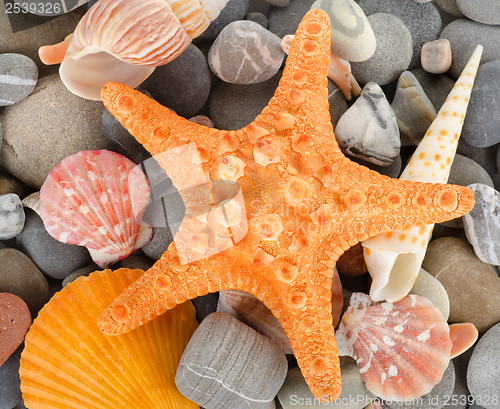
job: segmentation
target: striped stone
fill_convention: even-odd
[[[34,62],[29,58],[20,54],[10,53],[0,54],[0,106],[6,106],[14,104],[22,100],[32,92],[37,82],[38,76],[38,69]]]

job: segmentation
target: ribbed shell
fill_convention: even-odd
[[[139,243],[143,246],[151,237],[151,228],[143,223],[141,227],[142,216],[149,200],[150,192],[149,185],[145,175],[133,162],[119,154],[104,150],[98,151],[82,151],[66,158],[51,171],[40,190],[40,213],[46,229],[52,237],[61,242],[83,246],[115,257],[116,261],[127,256],[137,248]],[[95,260],[100,266],[99,260]]]
[[[449,328],[440,311],[426,298],[414,295],[407,296],[397,303],[385,303],[372,305],[368,295],[356,293],[352,296],[350,305],[343,317],[336,335],[340,355],[349,355],[356,359],[367,388],[376,395],[384,399],[398,401],[414,399],[429,392],[440,380],[449,363],[451,347]]]
[[[97,318],[105,307],[129,285],[143,274],[141,270],[120,269],[96,272],[87,277],[80,278],[55,295],[40,312],[26,337],[20,368],[21,388],[26,406],[32,409],[120,409],[192,409],[198,409],[197,405],[182,396],[177,390],[174,383],[175,373],[182,354],[197,325],[194,308],[189,301],[169,311],[158,318],[126,334],[115,336],[104,335],[96,325]]]

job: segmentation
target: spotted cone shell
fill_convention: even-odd
[[[373,305],[369,296],[355,292],[351,298],[350,305],[343,317],[336,335],[340,355],[348,355],[356,359],[363,379],[368,390],[383,399],[395,401],[401,401],[415,399],[429,392],[441,379],[449,363],[451,347],[449,328],[440,311],[426,298],[414,295],[410,295],[395,303],[385,303]]]
[[[57,240],[65,243],[79,245],[88,248],[94,260],[101,268],[124,258],[149,241],[152,235],[152,228],[141,220],[150,196],[150,188],[145,175],[133,162],[119,154],[104,150],[99,151],[82,151],[63,160],[51,171],[40,190],[39,210],[45,227],[49,234]]]

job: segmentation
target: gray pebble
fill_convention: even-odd
[[[203,53],[194,44],[190,44],[186,50],[178,57],[167,64],[156,68],[152,75],[141,84],[141,87],[149,90],[156,101],[165,106],[172,109],[179,115],[188,118],[194,115],[203,107],[210,93],[211,81],[210,71],[207,60]]]
[[[478,342],[473,352],[469,362],[467,373],[467,382],[470,393],[475,399],[477,404],[489,409],[500,409],[500,322],[487,331]]]
[[[277,394],[285,379],[287,370],[287,361],[284,354],[267,338],[228,314],[215,312],[203,320],[191,338],[180,360],[175,379],[177,388],[183,395],[207,409],[234,408],[243,408],[266,409]]]
[[[2,248],[0,251],[0,292],[6,292],[14,294],[18,296],[25,301],[33,316],[40,310],[49,299],[49,287],[46,279],[40,271],[27,256],[15,249],[9,248]]]
[[[412,0],[360,0],[359,4],[368,16],[377,13],[387,13],[399,17],[407,27],[411,33],[413,49],[411,59],[410,68],[413,68],[420,64],[420,56],[422,45],[438,38],[442,28],[442,20],[439,11],[433,3],[417,3]]]
[[[5,240],[13,238],[20,234],[23,229],[25,220],[25,215],[21,200],[17,194],[11,193],[0,195],[0,240]]]
[[[145,271],[146,271],[150,268],[151,268],[154,263],[151,259],[133,254],[120,261],[123,268],[135,269],[139,269]]]
[[[0,366],[0,409],[12,409],[18,403],[21,398],[20,379],[19,373],[21,353],[24,347],[23,343],[7,360],[5,363]]]
[[[484,148],[480,148],[472,146],[468,144],[461,137],[459,140],[457,151],[460,154],[469,158],[473,160],[481,166],[487,171],[494,183],[496,183],[495,176],[498,172],[496,165],[496,152],[500,145],[500,144],[496,145],[492,147]]]
[[[328,97],[330,118],[333,126],[335,128],[339,120],[343,114],[347,111],[348,107],[347,101],[342,93],[336,84],[332,81],[328,79]]]
[[[443,74],[441,75],[431,74],[420,68],[411,70],[411,72],[417,79],[437,111],[440,109],[453,87],[455,83],[451,78]]]
[[[92,272],[101,270],[102,269],[95,264],[96,263],[92,263],[88,265],[80,268],[76,270],[67,276],[62,282],[62,286],[64,287],[78,278],[83,276],[87,276]]]
[[[290,4],[290,0],[263,0],[270,4],[274,6],[281,7],[285,7],[289,5]]]
[[[21,54],[7,53],[5,54],[0,54],[0,106],[5,106],[15,104],[28,96],[32,92],[36,85],[38,78],[38,70],[36,65],[30,58]]]
[[[500,3],[496,0],[456,0],[459,10],[467,17],[472,20],[485,24],[497,25],[500,24]]]
[[[454,16],[461,17],[463,16],[463,14],[460,10],[457,5],[457,0],[434,0],[436,5],[442,10],[445,12],[450,14]]]
[[[286,7],[280,6],[281,7],[275,6],[270,7],[268,15],[268,20],[269,22],[268,29],[282,39],[286,35],[295,33],[301,20],[310,9],[315,0],[288,0],[291,2]]]
[[[85,247],[67,244],[57,241],[49,235],[44,226],[42,219],[32,210],[26,208],[26,217],[24,231],[16,237],[16,241],[18,249],[27,255],[37,266],[43,273],[52,278],[59,279],[63,279],[77,269],[91,262],[91,259],[88,251]]]
[[[358,158],[353,157],[349,158],[361,165],[365,166],[372,170],[384,175],[388,176],[392,178],[398,178],[401,173],[402,163],[401,159],[401,155],[398,155],[390,165],[386,166],[382,166],[371,163]]]
[[[412,56],[412,40],[411,35],[408,29],[401,19],[393,15],[385,13],[377,13],[369,16],[368,20],[374,32],[377,44],[375,52],[372,57],[365,61],[361,62],[353,62],[351,65],[353,75],[361,83],[375,82],[381,86],[396,80],[400,75],[404,71],[409,67]]]
[[[500,132],[497,131],[500,127],[500,116],[492,111],[493,106],[500,100],[500,61],[492,61],[479,67],[472,91],[463,127],[461,139],[462,137],[469,145],[481,148],[484,147],[489,147],[500,142]]]
[[[214,293],[209,293],[203,296],[200,296],[193,299],[191,301],[195,307],[196,311],[196,320],[200,323],[208,316],[213,313],[217,311],[218,302],[219,298],[219,292]]]
[[[452,78],[457,79],[467,63],[477,45],[482,45],[484,49],[481,59],[481,65],[491,61],[500,60],[500,41],[497,40],[500,38],[500,26],[485,25],[468,19],[458,19],[448,24],[442,31],[439,38],[445,38],[450,41],[452,52],[452,64],[448,73]]]
[[[268,25],[268,21],[267,17],[263,13],[257,12],[250,12],[245,15],[245,20],[247,20],[255,22],[263,27],[267,29]]]

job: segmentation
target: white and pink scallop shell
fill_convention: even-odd
[[[40,191],[39,211],[46,229],[51,236],[61,242],[83,246],[87,248],[95,262],[102,268],[124,258],[148,242],[152,235],[152,228],[141,219],[149,200],[150,192],[149,184],[143,172],[133,162],[119,154],[105,150],[98,151],[82,151],[64,159],[50,172]]]
[[[362,376],[368,390],[383,399],[394,401],[402,401],[415,399],[429,392],[440,380],[449,363],[452,343],[450,337],[449,328],[440,311],[426,298],[414,295],[410,295],[395,303],[373,304],[368,295],[354,292],[348,309],[342,318],[339,328],[335,334],[340,355],[348,355],[356,359]]]

